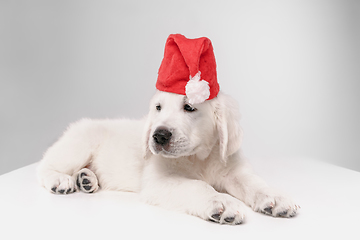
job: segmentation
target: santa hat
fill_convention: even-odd
[[[194,39],[189,39],[180,34],[171,34],[168,38],[165,46],[164,57],[158,72],[158,77],[156,85],[156,88],[161,91],[170,92],[185,95],[188,97],[190,104],[197,104],[215,98],[219,91],[219,85],[217,81],[216,67],[216,63],[212,45],[210,40],[205,37]]]

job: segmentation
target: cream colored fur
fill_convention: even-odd
[[[237,104],[232,98],[220,92],[217,98],[192,106],[198,110],[190,112],[184,110],[184,105],[188,104],[186,96],[170,93],[157,91],[150,103],[150,111],[145,119],[137,120],[118,119],[110,120],[96,120],[84,119],[71,125],[57,142],[46,151],[38,169],[39,182],[50,192],[54,189],[77,189],[76,178],[79,171],[86,167],[95,173],[101,189],[138,192],[145,202],[197,216],[206,220],[228,224],[238,224],[243,222],[247,205],[256,211],[275,216],[290,217],[296,215],[297,207],[290,198],[269,187],[263,180],[254,174],[240,150],[242,131],[238,123],[239,117]],[[167,149],[157,146],[153,136],[155,130],[161,127],[171,130],[172,136]],[[161,105],[161,110],[156,109]]]

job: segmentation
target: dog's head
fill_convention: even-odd
[[[160,154],[165,157],[170,158],[175,158],[193,155],[200,159],[206,159],[212,151],[219,154],[219,158],[225,162],[228,157],[236,152],[240,147],[242,135],[242,131],[238,123],[239,117],[237,104],[233,99],[226,95],[221,93],[215,98],[196,105],[191,105],[188,101],[186,96],[167,92],[157,91],[150,103],[150,109],[145,127],[145,132],[143,141],[145,148],[145,156],[147,157],[151,154]]]

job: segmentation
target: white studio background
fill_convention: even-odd
[[[181,33],[190,38],[206,36],[212,40],[218,66],[218,77],[222,90],[238,100],[242,116],[241,124],[244,130],[243,150],[250,159],[284,157],[295,163],[302,158],[310,158],[328,162],[360,171],[360,1],[339,0],[259,1],[208,1],[168,1],[96,1],[0,0],[0,174],[4,173],[40,160],[44,151],[58,138],[69,123],[84,117],[95,118],[106,118],[121,117],[138,118],[147,114],[148,102],[155,90],[155,84],[167,36],[172,33]]]

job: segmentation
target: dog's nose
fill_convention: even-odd
[[[153,137],[156,143],[162,145],[164,145],[168,143],[169,142],[172,135],[172,134],[169,130],[161,128],[154,131]]]

